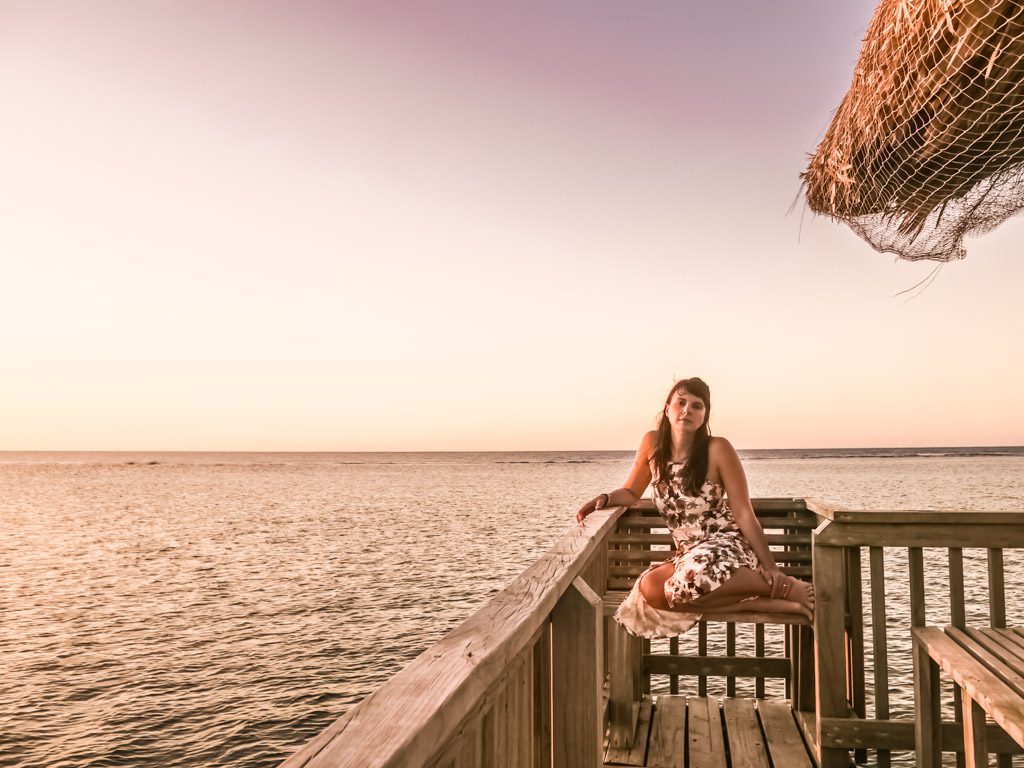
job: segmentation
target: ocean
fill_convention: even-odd
[[[276,765],[484,603],[572,527],[580,503],[620,484],[633,458],[630,451],[603,452],[427,453],[0,453],[0,766],[247,766]],[[1024,508],[1024,447],[740,451],[753,495],[816,497],[847,508],[1017,510]],[[1024,597],[1008,589],[1008,619],[1024,622]],[[894,713],[907,708],[910,689],[902,682],[892,690]],[[1007,584],[1024,575],[1015,553],[1007,556]],[[898,597],[906,572],[894,566],[892,588]],[[975,572],[968,552],[968,579]]]

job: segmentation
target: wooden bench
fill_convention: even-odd
[[[917,765],[921,768],[941,766],[940,670],[952,679],[961,691],[961,702],[965,761],[968,768],[988,765],[986,714],[1018,744],[1024,747],[1024,629],[967,628],[943,627],[919,627],[912,630],[915,680]]]

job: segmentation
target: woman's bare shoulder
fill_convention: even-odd
[[[719,456],[723,456],[735,454],[736,452],[731,443],[726,438],[719,436],[713,436],[709,438],[709,454]]]
[[[640,463],[649,462],[653,455],[654,450],[657,444],[657,432],[653,430],[644,434],[641,440],[636,456],[636,461]]]

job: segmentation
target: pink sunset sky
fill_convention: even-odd
[[[875,252],[844,227],[794,208],[800,174],[848,85],[873,2],[462,2],[0,2],[0,254],[1,259],[0,450],[415,450],[622,449],[634,448],[676,377],[703,376],[715,396],[712,428],[741,448],[1024,444],[1021,349],[1024,224],[1018,219],[968,244],[968,259],[944,266],[933,283],[913,299],[897,294],[929,276],[934,264],[898,262]]]

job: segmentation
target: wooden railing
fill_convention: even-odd
[[[788,625],[782,659],[766,655],[762,624],[780,617],[726,616],[726,656],[708,657],[706,630],[699,630],[697,653],[680,655],[675,642],[667,655],[652,654],[648,643],[626,633],[609,618],[625,591],[647,563],[668,557],[671,538],[657,530],[665,526],[647,502],[593,514],[584,527],[574,529],[487,604],[282,764],[282,768],[336,768],[342,766],[473,766],[600,767],[605,734],[610,752],[632,749],[642,702],[650,703],[651,674],[671,677],[695,674],[702,694],[708,676],[726,677],[730,696],[736,676],[784,677],[797,720],[821,768],[848,767],[851,749],[859,762],[873,749],[880,767],[888,766],[891,751],[914,750],[914,722],[890,704],[890,682],[911,669],[909,630],[932,617],[957,626],[975,622],[977,590],[965,589],[965,548],[985,552],[987,622],[996,627],[1006,625],[1004,548],[1024,548],[1024,512],[847,511],[809,499],[754,499],[755,510],[783,567],[795,575],[812,576],[818,602],[812,627]],[[907,606],[888,600],[885,588],[896,552],[906,553]],[[735,623],[753,624],[757,650],[754,659],[734,658]],[[989,726],[988,744],[1004,767],[1020,749],[995,726]],[[963,750],[962,731],[949,722],[940,734],[946,751]],[[949,577],[937,580],[932,549],[944,550]],[[866,600],[862,588],[864,548],[870,570]],[[870,647],[873,686],[867,686],[866,648]],[[865,603],[870,606],[870,645],[865,633]],[[904,612],[908,626],[898,626]]]
[[[816,668],[815,711],[800,718],[804,733],[818,754],[820,767],[848,766],[850,749],[861,759],[867,749],[877,750],[877,766],[889,766],[891,750],[915,750],[914,718],[890,716],[890,681],[895,674],[901,675],[904,692],[911,663],[909,629],[926,624],[926,608],[933,621],[964,627],[970,605],[965,590],[964,549],[981,549],[987,562],[985,591],[974,589],[974,604],[980,596],[987,604],[987,622],[994,627],[1005,626],[1006,616],[1003,550],[1024,547],[1024,512],[858,511],[838,510],[808,499],[808,506],[826,520],[813,535],[813,578],[818,602],[813,630]],[[871,700],[854,692],[865,690],[862,578],[862,549],[868,551],[873,685]],[[893,620],[893,605],[887,602],[885,584],[894,576],[892,561],[906,555],[908,593],[902,594],[908,626]],[[999,765],[1009,765],[1009,756],[1021,750],[996,726],[990,726],[989,749],[1000,755]],[[943,749],[963,752],[962,732],[951,723],[942,732]],[[946,551],[927,554],[932,567],[925,571],[925,550],[933,548]],[[944,573],[935,558],[941,554],[949,571]],[[865,716],[869,704],[875,717]],[[898,659],[893,651],[898,644]]]
[[[596,768],[601,765],[605,719],[603,701],[606,671],[603,597],[607,580],[607,539],[624,509],[614,508],[593,514],[583,527],[574,529],[487,604],[283,763],[281,768],[368,768],[372,766],[435,766],[445,768],[479,766]]]

